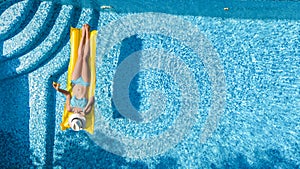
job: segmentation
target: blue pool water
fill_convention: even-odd
[[[0,145],[0,168],[164,168],[300,168],[300,25],[300,1],[208,1],[202,0],[170,2],[161,2],[152,0],[142,3],[135,0],[130,2],[116,1],[66,1],[13,0],[0,2],[0,93],[1,132]],[[93,29],[98,30],[97,45],[97,74],[95,114],[96,118],[94,135],[90,135],[85,132],[61,131],[59,125],[61,120],[65,97],[55,91],[51,85],[53,81],[58,81],[64,89],[70,52],[69,35],[70,27],[81,27],[83,23],[89,23]],[[113,9],[100,9],[101,5],[110,5]]]

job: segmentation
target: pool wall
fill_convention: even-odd
[[[300,9],[300,1],[244,1],[222,2],[192,1],[167,4],[150,1],[144,4],[113,1],[100,3],[92,1],[88,3],[63,1],[13,0],[0,2],[0,69],[0,111],[1,115],[0,168],[33,168],[38,167],[61,168],[233,168],[300,168],[300,162],[300,45],[300,15],[297,10]],[[160,12],[190,23],[197,28],[212,45],[224,69],[226,88],[226,105],[213,133],[204,143],[200,141],[211,104],[212,91],[210,77],[205,63],[187,46],[178,39],[161,35],[139,34],[123,39],[103,56],[98,56],[97,75],[96,108],[108,122],[113,130],[136,139],[160,134],[166,131],[176,117],[180,106],[178,97],[181,93],[177,84],[172,82],[172,78],[160,72],[143,72],[136,76],[130,87],[132,105],[137,108],[147,107],[148,95],[150,90],[158,89],[167,93],[167,114],[152,124],[137,127],[124,119],[111,100],[113,92],[113,77],[118,66],[133,53],[146,49],[160,48],[181,58],[193,73],[200,92],[199,112],[193,116],[194,123],[191,129],[179,143],[157,155],[140,158],[130,158],[110,151],[114,145],[120,151],[126,151],[122,145],[122,141],[114,139],[111,135],[102,134],[99,141],[112,143],[101,147],[97,141],[84,132],[61,131],[59,127],[63,109],[64,96],[55,92],[51,85],[53,81],[58,81],[64,89],[70,52],[69,33],[70,27],[80,27],[85,23],[89,23],[92,29],[99,29],[99,37],[106,37],[102,34],[113,23],[125,17],[133,19],[127,21],[134,23],[133,15],[143,14],[145,12]],[[95,6],[110,5],[115,8],[111,10],[99,10]],[[112,32],[111,37],[119,37]],[[193,5],[203,7],[194,9]],[[151,20],[150,16],[144,20]],[[180,26],[173,29],[180,30]]]

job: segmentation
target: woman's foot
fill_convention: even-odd
[[[85,45],[86,39],[86,32],[85,25],[83,25],[82,28],[81,34],[82,38],[81,36],[82,40],[84,46]]]
[[[88,24],[84,24],[85,34],[85,38],[86,36],[85,41],[84,56],[83,56],[87,61],[90,55],[90,26]]]
[[[86,33],[85,31],[87,39],[89,39],[90,35],[90,26],[88,24],[84,24],[85,29]]]

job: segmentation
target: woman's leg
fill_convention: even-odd
[[[86,35],[85,31],[86,33],[85,25],[83,25],[82,28],[82,37],[79,45],[78,52],[78,59],[77,59],[75,67],[72,74],[72,80],[76,80],[77,79],[81,76],[82,68],[83,57],[85,44],[86,39]]]
[[[89,66],[88,62],[89,64],[90,50],[90,37],[89,39],[90,33],[90,29],[89,25],[86,25],[85,28],[86,29],[85,32],[86,35],[85,36],[86,38],[83,56],[82,65],[82,70],[81,75],[84,81],[90,83],[90,70]]]

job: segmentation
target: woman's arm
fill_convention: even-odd
[[[65,96],[69,96],[70,94],[71,93],[67,91],[59,88],[57,91],[58,91],[65,95]]]
[[[71,112],[72,111],[72,107],[70,105],[71,96],[70,92],[67,91],[59,88],[60,86],[60,84],[55,82],[53,82],[53,86],[56,90],[60,92],[66,96],[66,105],[67,111]]]
[[[53,82],[53,87],[58,91],[66,96],[70,95],[70,92],[67,91],[59,88],[60,86],[60,84],[55,82]]]
[[[89,112],[90,114],[90,112],[92,108],[93,103],[94,105],[94,96],[93,96],[91,97],[90,97],[86,106],[83,111],[83,112],[86,116]]]
[[[73,112],[72,109],[72,107],[70,105],[71,96],[69,93],[66,98],[66,107],[68,112]]]

